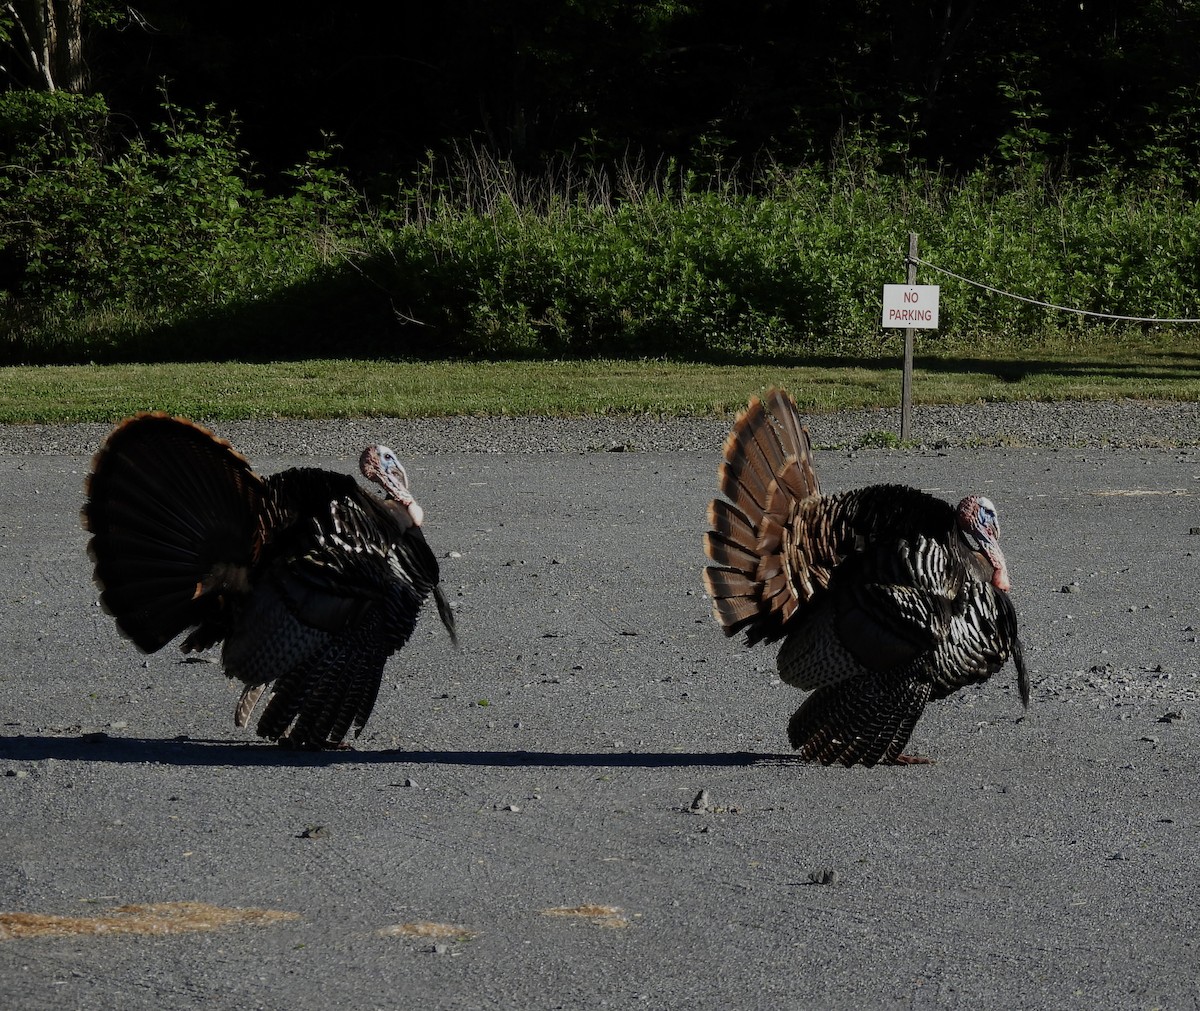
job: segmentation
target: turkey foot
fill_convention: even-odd
[[[918,755],[912,755],[901,753],[892,760],[891,764],[898,765],[930,765],[935,764],[934,760],[930,758]]]
[[[319,752],[326,751],[330,752],[339,751],[349,752],[355,750],[351,742],[341,741],[337,743],[303,739],[287,734],[277,739],[277,744],[281,747],[289,750]]]

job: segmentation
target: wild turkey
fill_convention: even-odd
[[[316,748],[339,746],[352,726],[357,737],[374,707],[386,660],[410,638],[423,600],[432,591],[443,623],[454,639],[454,618],[439,585],[439,567],[422,534],[422,511],[409,491],[406,472],[387,446],[367,446],[359,462],[363,475],[383,488],[383,498],[366,492],[352,476],[314,468],[295,468],[262,478],[227,442],[189,420],[145,412],[118,425],[95,456],[81,519],[92,536],[88,548],[103,606],[115,619],[119,630],[145,652],[154,652],[190,628],[180,647],[187,653],[221,643],[225,674],[247,684],[235,710],[235,724],[244,727],[268,685],[272,689],[257,725],[258,735],[297,747]]]
[[[757,397],[738,418],[725,444],[718,485],[725,498],[712,501],[704,547],[712,564],[703,571],[715,616],[727,636],[745,630],[748,645],[784,639],[777,662],[781,680],[811,692],[789,722],[789,739],[803,758],[829,764],[898,764],[926,761],[902,753],[927,702],[988,678],[1013,658],[1023,705],[1028,706],[1029,690],[994,506],[986,497],[968,496],[957,507],[911,487],[884,484],[823,496],[813,467],[807,428],[802,427],[794,400],[781,389],[767,393],[770,414]]]

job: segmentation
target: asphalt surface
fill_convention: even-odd
[[[172,647],[146,658],[122,640],[98,606],[77,517],[89,454],[102,428],[7,430],[0,439],[0,522],[5,650],[0,660],[0,1006],[14,1008],[800,1008],[821,1007],[1198,1008],[1200,839],[1196,800],[1200,762],[1200,666],[1197,662],[1200,442],[1174,448],[1047,445],[821,452],[816,464],[828,491],[882,481],[908,482],[952,499],[976,490],[996,500],[1033,682],[1032,707],[1022,714],[1012,668],[927,710],[910,747],[936,760],[932,766],[849,770],[799,764],[786,755],[786,721],[803,696],[774,678],[774,653],[722,638],[700,587],[701,534],[725,425],[704,423],[686,438],[623,435],[619,420],[600,430],[581,422],[557,452],[488,443],[472,451],[404,452],[458,618],[462,649],[454,652],[431,611],[391,665],[373,717],[352,751],[311,756],[269,746],[231,723],[238,691],[212,662],[188,662]],[[264,472],[300,463],[350,471],[373,426],[363,421],[305,428],[225,426]],[[170,902],[281,911],[293,917],[202,932],[119,933],[113,908]],[[13,915],[107,918],[107,932],[24,937]],[[383,437],[399,443],[406,423],[386,422]]]

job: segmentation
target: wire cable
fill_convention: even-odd
[[[1009,292],[965,277],[918,257],[914,257],[912,262],[925,266],[935,271],[991,293],[1044,308],[1097,318],[1127,322],[1173,324],[1200,324],[1200,318],[1173,318],[1141,317],[1098,312],[1058,305]]]

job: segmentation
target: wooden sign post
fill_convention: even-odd
[[[939,305],[940,287],[933,285],[917,286],[918,238],[917,233],[909,233],[909,248],[906,260],[906,285],[884,285],[882,323],[885,328],[905,328],[905,334],[901,397],[901,426],[900,437],[902,441],[909,439],[911,427],[911,396],[915,330],[920,329],[937,329],[939,321]]]

